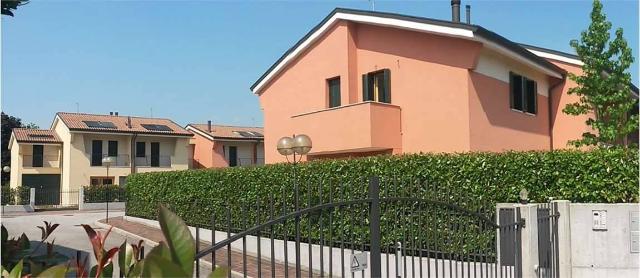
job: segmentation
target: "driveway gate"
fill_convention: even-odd
[[[359,187],[339,185],[334,191],[334,186],[313,188],[309,182],[304,193],[295,185],[293,192],[282,192],[283,198],[276,202],[273,196],[248,206],[224,205],[225,214],[211,218],[211,242],[216,243],[196,253],[196,277],[200,271],[200,260],[212,261],[214,269],[220,266],[225,267],[229,277],[236,274],[254,277],[511,277],[520,277],[520,231],[524,221],[519,218],[520,210],[513,207],[511,218],[503,217],[500,225],[494,221],[490,210],[482,211],[475,198],[459,197],[457,205],[449,202],[452,193],[445,188],[412,182],[402,183],[391,180],[380,193],[380,179],[375,177],[370,179],[367,192],[357,192]],[[216,241],[216,231],[227,231],[224,239]],[[291,195],[295,200],[293,204],[281,202]],[[200,242],[200,231],[196,228],[196,241]],[[498,253],[497,243],[502,247]],[[509,262],[501,264],[506,258]]]
[[[41,189],[36,187],[35,192],[35,209],[55,209],[78,208],[79,204],[79,190],[61,190],[57,188],[53,188]]]
[[[547,204],[538,204],[537,213],[538,217],[537,221],[538,227],[538,255],[539,265],[537,271],[538,278],[555,278],[559,277],[559,268],[558,223],[558,217],[560,216],[557,203],[549,203]]]

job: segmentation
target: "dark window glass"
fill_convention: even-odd
[[[118,142],[116,141],[108,141],[108,156],[117,157],[118,155]]]
[[[159,167],[160,165],[160,146],[158,142],[151,142],[151,167]]]
[[[235,146],[229,146],[229,165],[230,167],[234,167],[237,166],[237,147]]]
[[[43,145],[33,145],[32,162],[32,167],[43,167]]]
[[[532,114],[536,114],[537,110],[537,98],[536,100],[537,93],[536,82],[532,80],[526,79],[525,87],[526,91],[525,98],[526,98],[525,105],[525,112],[531,113]]]
[[[339,76],[338,78],[334,78],[327,81],[328,82],[329,104],[329,108],[341,106],[340,80]]]
[[[102,148],[102,141],[100,140],[94,140],[93,139],[92,144],[91,167],[92,166],[102,166],[102,159],[103,155]]]
[[[136,142],[136,157],[145,157],[146,155],[146,151],[145,146],[146,148],[145,142]]]
[[[101,179],[99,178],[91,178],[90,180],[90,184],[93,185],[100,185],[101,183]]]
[[[363,101],[374,101],[387,103],[391,103],[390,80],[390,70],[386,69],[379,71],[370,73],[363,75]]]
[[[106,177],[102,179],[103,185],[109,185],[113,184],[114,179],[112,178],[114,177]]]
[[[511,108],[513,109],[522,111],[523,109],[523,77],[519,75],[513,74],[511,74],[511,95],[510,93],[511,101]]]
[[[126,184],[127,176],[121,176],[119,177],[119,181],[118,185],[123,186],[127,185]]]

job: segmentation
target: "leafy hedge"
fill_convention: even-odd
[[[126,192],[124,187],[117,185],[93,185],[89,186],[84,186],[84,203],[94,203],[107,202],[107,200],[110,202],[122,202],[126,201]]]
[[[309,199],[313,205],[318,203],[321,188],[325,203],[330,191],[347,199],[367,198],[367,176],[378,176],[382,178],[381,191],[383,195],[391,192],[398,196],[414,196],[458,205],[473,211],[479,211],[492,218],[495,213],[495,203],[500,202],[516,202],[521,188],[527,188],[532,202],[545,202],[549,198],[569,200],[573,202],[638,202],[638,150],[610,149],[600,149],[587,152],[569,150],[546,152],[469,153],[459,154],[423,154],[369,157],[357,159],[312,161],[295,166],[297,179],[300,189],[301,206],[306,206]],[[233,226],[240,230],[244,221],[256,222],[258,216],[262,222],[268,217],[269,196],[273,194],[275,211],[281,212],[285,203],[287,211],[291,211],[294,198],[292,164],[276,164],[262,167],[175,171],[135,174],[129,177],[127,183],[128,202],[126,208],[126,215],[154,219],[157,214],[158,205],[163,203],[168,205],[190,224],[208,227],[213,213],[217,219],[224,219],[226,207],[252,206],[243,214],[235,208],[232,212]],[[391,238],[395,236],[406,236],[407,231],[393,228],[395,221],[408,217],[404,207],[390,205],[383,213],[383,222],[388,221],[388,228],[383,227],[383,234]],[[355,228],[349,215],[338,211],[334,218],[334,227],[338,233],[348,235],[365,234],[362,240],[366,240],[366,227]],[[438,211],[430,221],[446,227],[475,221],[471,219],[454,221],[449,211]],[[263,205],[262,212],[259,216],[254,212],[258,201]],[[354,213],[367,213],[357,209]],[[319,219],[311,219],[313,224]],[[309,234],[303,230],[303,236]]]
[[[28,205],[30,202],[30,187],[21,186],[16,188],[11,188],[8,186],[2,186],[0,194],[1,196],[1,205]]]

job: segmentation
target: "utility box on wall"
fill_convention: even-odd
[[[592,218],[593,220],[592,225],[592,229],[595,231],[606,231],[607,229],[607,211],[605,210],[592,210]]]
[[[636,211],[631,211],[630,214],[630,252],[633,253],[640,253],[640,222],[639,224],[640,218],[640,212]]]

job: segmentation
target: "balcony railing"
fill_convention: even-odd
[[[41,168],[39,167],[59,168],[60,161],[58,155],[23,155],[23,167]]]
[[[148,155],[150,156],[139,157],[139,156],[135,157],[135,165],[138,167],[171,167],[172,163],[171,162],[171,156],[161,155],[156,156],[154,155]]]
[[[110,167],[129,167],[130,165],[130,156],[127,154],[121,154],[112,157],[115,157],[115,163],[110,164]],[[93,154],[89,157],[91,158],[90,164],[91,162],[91,166],[105,166],[107,165],[103,165],[102,160],[103,158],[109,156],[105,154]]]
[[[255,164],[253,158],[239,158],[238,157],[236,166],[253,166],[264,165],[264,158],[257,158]]]

